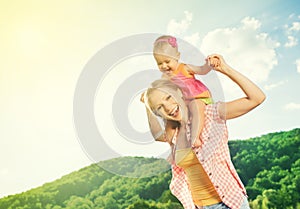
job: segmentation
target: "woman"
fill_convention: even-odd
[[[228,138],[226,124],[226,120],[238,117],[248,112],[253,109],[264,101],[265,97],[264,93],[252,82],[244,76],[227,65],[222,56],[214,54],[208,57],[211,66],[217,71],[227,76],[241,88],[246,96],[232,101],[206,105],[204,110],[205,116],[204,127],[200,135],[201,145],[198,147],[190,147],[193,143],[190,139],[189,111],[182,97],[182,94],[178,87],[166,80],[159,80],[152,83],[152,87],[147,90],[144,95],[144,100],[147,110],[151,132],[156,140],[169,142],[172,148],[172,179],[170,185],[170,190],[178,199],[186,209],[205,208],[230,208],[234,209],[249,208],[245,189],[231,161],[228,146]],[[156,115],[164,119],[165,123],[165,128],[161,129],[154,115]]]

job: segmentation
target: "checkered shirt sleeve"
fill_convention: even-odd
[[[182,204],[185,209],[195,209],[195,206],[192,199],[191,192],[190,192],[187,180],[187,177],[183,169],[173,164],[172,167],[172,179],[170,185],[170,189],[173,195],[177,197],[177,198]]]

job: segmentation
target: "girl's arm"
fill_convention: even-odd
[[[245,97],[240,98],[229,102],[222,103],[219,107],[219,114],[222,119],[230,119],[235,118],[247,113],[262,103],[266,99],[265,95],[259,87],[246,77],[229,66],[225,62],[222,56],[217,54],[209,56],[210,62],[212,66],[216,70],[222,73],[228,77],[240,87],[245,94]]]
[[[191,115],[191,137],[192,143],[196,146],[200,145],[199,143],[200,135],[203,129],[205,116],[204,113],[205,107],[205,103],[199,99],[195,99],[191,101],[188,106],[189,106],[189,110]]]
[[[212,70],[212,68],[210,64],[209,65],[209,60],[207,59],[205,59],[206,63],[205,64],[201,66],[197,66],[189,64],[186,64],[186,68],[187,68],[186,70],[194,74],[205,75]]]

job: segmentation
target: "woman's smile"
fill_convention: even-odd
[[[176,107],[175,106],[169,114],[169,116],[173,117],[177,117],[179,114],[179,107],[177,104]]]
[[[165,119],[169,119],[178,121],[182,120],[182,117],[181,110],[180,106],[173,96],[168,92],[166,92],[156,89],[151,98],[151,102],[153,109],[154,112],[160,116]]]

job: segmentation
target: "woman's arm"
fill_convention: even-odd
[[[148,120],[149,127],[152,135],[155,140],[158,141],[166,142],[167,140],[165,135],[165,131],[161,126],[161,125],[157,119],[157,118],[147,107],[146,109]]]
[[[172,134],[172,132],[170,131],[172,128],[172,123],[166,121],[164,129],[158,120],[157,116],[150,110],[146,107],[146,110],[150,131],[153,137],[156,141],[166,142],[171,143],[170,140],[170,134]],[[144,97],[145,92],[141,94],[140,100],[143,104],[144,102],[145,104]]]
[[[161,125],[158,120],[156,116],[146,107],[146,111],[148,120],[149,127],[152,135],[155,140],[158,141],[166,142],[167,140],[165,136],[165,131],[161,126]],[[143,103],[145,103],[144,98],[145,91],[141,94],[140,101]]]
[[[209,56],[211,65],[215,70],[222,73],[228,77],[240,87],[245,94],[245,97],[240,98],[229,102],[221,103],[219,110],[220,117],[223,119],[230,119],[238,117],[248,112],[256,107],[264,101],[266,97],[262,90],[249,79],[226,64],[222,56],[217,54]]]
[[[163,126],[159,123],[157,116],[152,113],[148,108],[146,108],[148,119],[148,120],[150,131],[155,140],[156,141],[165,142],[169,142],[167,143],[172,144],[172,139],[174,136],[176,127],[180,126],[179,125],[178,122],[174,121],[168,121],[170,120],[165,121],[165,127],[161,127]]]

